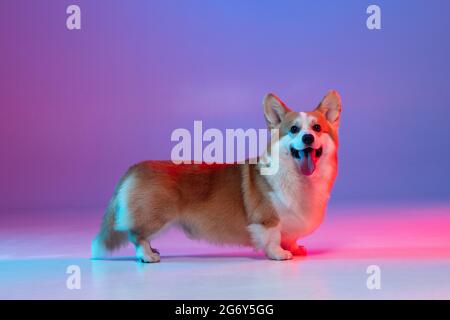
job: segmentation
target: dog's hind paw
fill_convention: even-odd
[[[148,254],[140,255],[137,256],[138,261],[144,263],[155,263],[160,262],[160,256],[158,253],[152,252],[152,254]]]
[[[145,243],[143,245],[139,245],[137,246],[136,255],[137,260],[143,263],[155,263],[160,261],[160,254],[149,246],[149,244]]]

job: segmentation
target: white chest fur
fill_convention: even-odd
[[[311,233],[320,225],[323,220],[332,184],[336,175],[336,171],[334,167],[330,166],[324,161],[312,176],[307,177],[299,173],[295,165],[287,165],[280,169],[276,175],[270,178],[270,181],[274,191],[269,195],[273,205],[281,221],[281,229],[282,233],[290,237],[296,238],[305,236]]]

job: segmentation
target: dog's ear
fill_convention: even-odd
[[[326,118],[331,124],[337,128],[339,127],[339,122],[341,110],[341,99],[339,93],[334,90],[330,90],[322,100],[316,109],[317,110],[324,114]]]
[[[276,95],[270,93],[265,96],[263,101],[264,113],[267,124],[270,129],[277,128],[287,113],[291,111]]]

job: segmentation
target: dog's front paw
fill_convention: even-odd
[[[298,256],[305,256],[307,255],[307,251],[305,247],[303,246],[294,246],[293,248],[292,246],[290,250],[293,255]]]
[[[289,260],[293,258],[293,256],[291,252],[287,250],[285,250],[280,247],[280,248],[273,249],[266,251],[266,254],[269,259],[281,261],[282,260]]]

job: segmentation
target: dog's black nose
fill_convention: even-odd
[[[304,134],[302,138],[303,143],[307,145],[311,145],[314,141],[314,136],[311,134]]]

